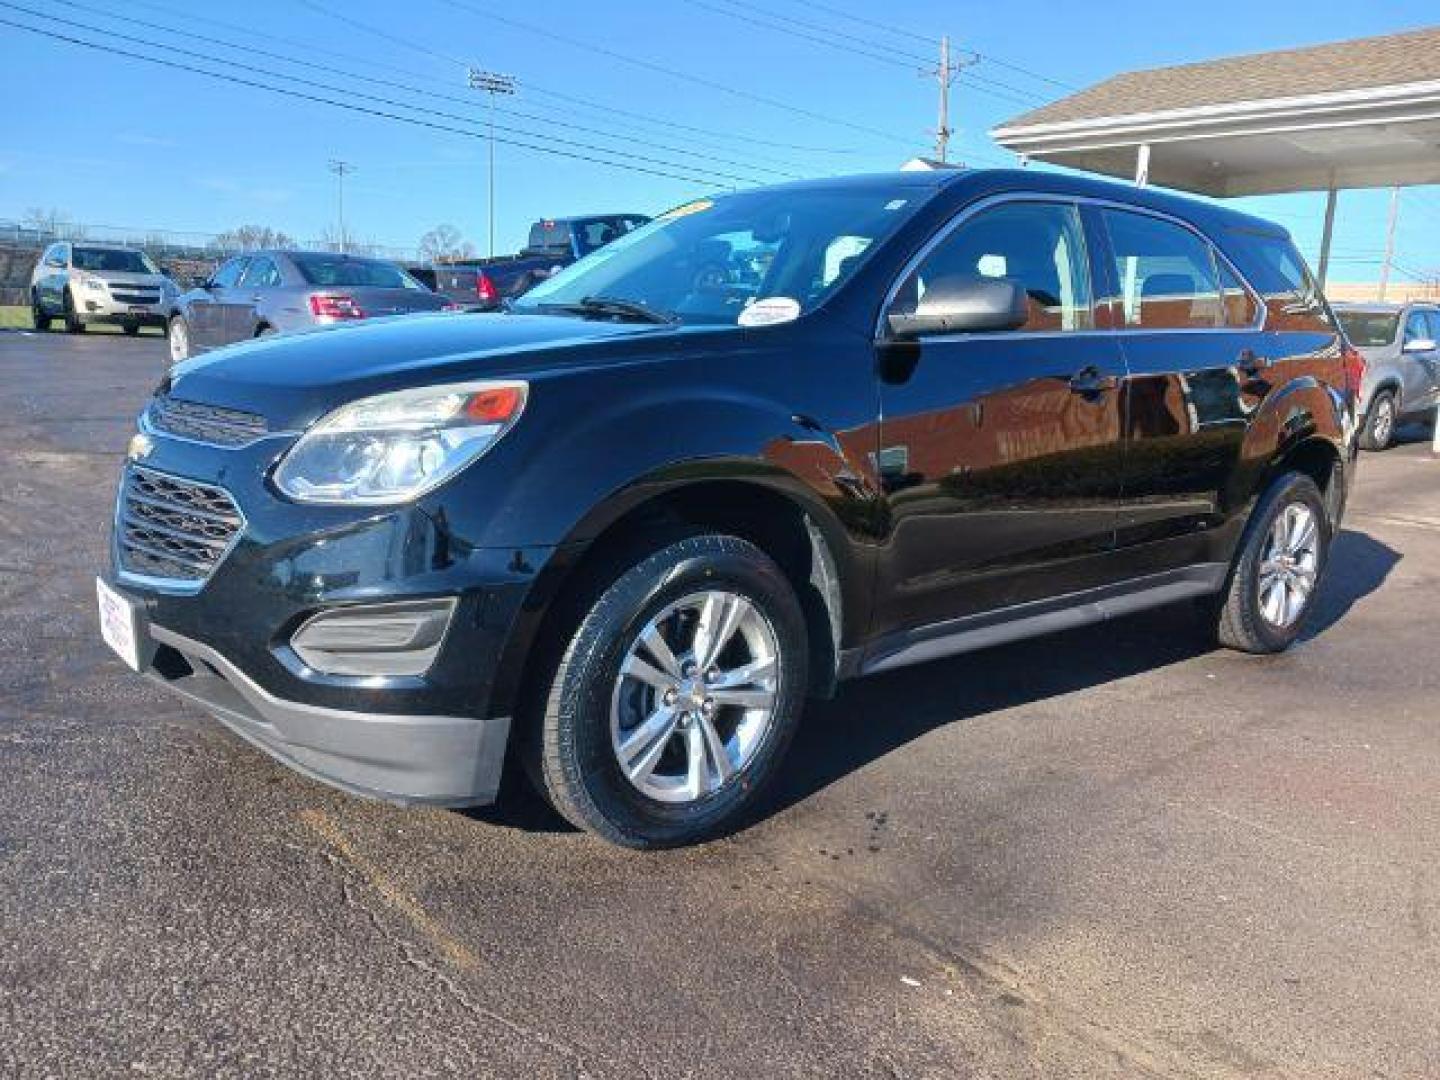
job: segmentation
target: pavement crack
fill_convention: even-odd
[[[325,842],[322,853],[330,865],[339,871],[342,897],[347,906],[362,914],[378,936],[388,943],[402,962],[438,983],[458,1006],[478,1020],[505,1029],[514,1036],[540,1046],[571,1062],[578,1080],[598,1080],[605,1075],[589,1063],[594,1053],[517,1021],[477,1001],[449,969],[435,963],[361,899],[356,883],[378,894],[387,907],[401,915],[450,965],[468,975],[486,966],[474,952],[443,930],[410,894],[358,853],[333,821],[321,810],[304,810],[299,819]]]

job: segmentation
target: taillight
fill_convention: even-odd
[[[318,319],[335,320],[362,319],[366,317],[363,310],[353,297],[342,294],[317,294],[309,296],[309,303],[312,313]]]
[[[493,282],[485,272],[477,273],[476,286],[477,299],[486,304],[494,303],[498,298],[498,291]]]
[[[1347,388],[1352,398],[1358,400],[1361,394],[1363,382],[1367,367],[1367,363],[1363,355],[1357,349],[1347,344],[1343,354],[1344,368]]]

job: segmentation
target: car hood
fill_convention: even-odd
[[[169,394],[176,398],[265,415],[272,429],[297,431],[340,404],[375,393],[458,380],[522,375],[551,368],[614,362],[630,358],[629,348],[638,341],[687,333],[684,329],[671,326],[606,322],[565,317],[509,314],[439,313],[401,316],[253,340],[211,352],[178,365],[167,380]]]

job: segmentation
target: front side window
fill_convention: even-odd
[[[1189,230],[1172,222],[1146,215],[1106,209],[1103,213],[1113,252],[1114,275],[1119,295],[1111,305],[1119,311],[1119,324],[1125,328],[1152,329],[1179,329],[1212,328],[1223,324],[1224,318],[1210,245]]]
[[[1412,311],[1407,320],[1404,337],[1404,344],[1409,345],[1412,341],[1421,340],[1428,340],[1430,335],[1425,314],[1420,311]]]
[[[934,283],[944,278],[1005,277],[1016,281],[1027,293],[1029,313],[1023,331],[1085,330],[1093,327],[1092,306],[1083,233],[1077,209],[1071,204],[1028,202],[1007,203],[982,211],[965,220],[927,256],[897,292],[896,307],[914,306]]]
[[[76,246],[73,252],[73,267],[84,271],[147,274],[159,274],[159,270],[144,253],[119,249]]]
[[[697,201],[681,206],[622,236],[537,285],[512,304],[517,311],[591,318],[597,301],[617,302],[686,324],[729,326],[785,321],[814,309],[852,276],[874,247],[901,226],[935,191],[905,182],[879,182],[828,187],[764,189]],[[844,248],[833,247],[844,237]]]

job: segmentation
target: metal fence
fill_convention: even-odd
[[[246,250],[245,246],[227,242],[225,234],[65,222],[42,225],[0,219],[0,244],[12,247],[40,249],[56,241],[88,241],[113,244],[143,249],[154,258],[174,257],[216,259]],[[408,263],[422,262],[417,249],[369,243],[361,240],[351,240],[344,245],[347,251]],[[333,238],[294,241],[294,247],[313,250],[340,250],[340,244]]]

